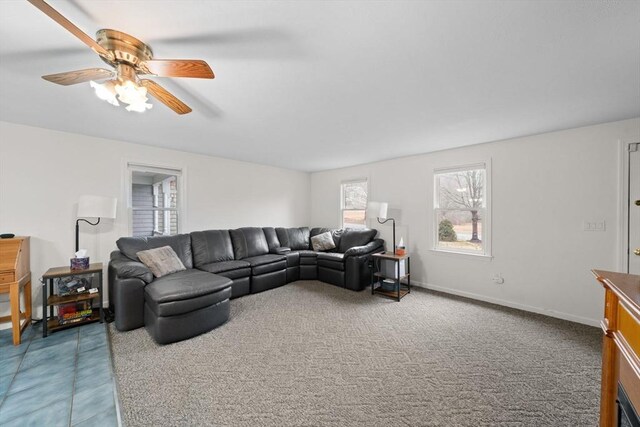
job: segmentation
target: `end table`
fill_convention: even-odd
[[[103,263],[91,263],[88,269],[78,270],[71,270],[70,267],[58,267],[49,269],[43,276],[42,289],[43,333],[43,337],[47,337],[48,333],[81,325],[99,321],[102,323],[104,318],[103,305],[103,292],[102,288],[103,278]],[[61,321],[59,316],[54,315],[54,307],[58,307],[63,304],[84,302],[82,301],[90,301],[92,313],[89,316],[76,318],[66,321]],[[80,278],[90,282],[90,288],[97,288],[98,292],[90,293],[88,288],[81,292],[71,293],[64,295],[58,295],[55,291],[54,282],[58,283],[62,279],[70,279],[73,278]],[[95,299],[99,300],[99,307],[94,307]]]

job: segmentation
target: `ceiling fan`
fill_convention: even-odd
[[[193,110],[153,80],[139,77],[146,75],[157,77],[182,77],[214,79],[214,73],[204,60],[154,60],[151,48],[143,42],[128,34],[110,29],[102,29],[96,32],[96,41],[90,37],[43,0],[27,0],[32,4],[74,35],[100,56],[99,57],[114,69],[92,68],[42,76],[45,80],[62,85],[70,85],[87,82],[94,88],[98,97],[116,106],[121,102],[127,105],[126,109],[130,111],[143,112],[152,107],[148,102],[147,93],[179,114],[187,114]],[[96,80],[106,80],[102,83],[97,83]]]

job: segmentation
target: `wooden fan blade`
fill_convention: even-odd
[[[78,70],[49,75],[42,76],[43,79],[58,84],[67,86],[94,80],[101,80],[109,78],[114,75],[113,71],[99,68]]]
[[[189,113],[193,110],[185,104],[161,86],[152,80],[143,79],[139,82],[148,89],[148,93],[180,115]]]
[[[180,77],[201,78],[212,79],[215,77],[213,72],[207,63],[202,60],[157,60],[153,60],[143,61],[138,67],[146,74],[150,74],[162,77]]]
[[[99,55],[108,58],[113,59],[113,55],[97,43],[96,41],[81,30],[70,21],[43,0],[27,0],[32,4],[63,27],[74,35]]]

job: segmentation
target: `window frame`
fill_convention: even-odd
[[[492,190],[491,171],[491,158],[485,160],[460,164],[434,169],[432,175],[433,184],[432,229],[433,236],[432,241],[432,251],[440,253],[476,257],[492,258],[492,241],[491,237],[492,223],[491,219],[492,215],[491,188]],[[479,251],[451,248],[446,248],[439,246],[439,225],[438,220],[440,212],[453,211],[470,211],[473,209],[467,208],[439,208],[439,196],[438,175],[448,173],[471,170],[484,169],[485,173],[485,187],[484,191],[485,205],[480,215],[482,227],[482,244],[483,250]]]
[[[367,205],[369,201],[370,188],[369,187],[369,179],[366,177],[361,177],[340,181],[340,201],[339,220],[340,228],[345,229],[344,220],[344,211],[364,211],[364,223],[362,227],[349,227],[351,228],[364,229],[368,228],[367,223]],[[362,183],[363,181],[366,185],[366,201],[364,209],[345,209],[345,190],[344,186],[350,184],[358,183]]]
[[[125,199],[127,202],[127,219],[128,223],[127,236],[133,236],[133,212],[138,210],[143,211],[148,211],[150,210],[154,212],[154,230],[158,211],[174,211],[177,217],[176,226],[176,234],[180,234],[185,229],[186,187],[186,171],[184,167],[165,165],[151,164],[142,162],[128,161],[124,161],[125,187]],[[178,195],[175,208],[133,208],[132,194],[133,176],[134,172],[150,172],[160,174],[176,176],[176,191]]]

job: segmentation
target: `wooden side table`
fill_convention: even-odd
[[[43,337],[47,336],[49,332],[53,332],[64,329],[98,321],[102,323],[104,318],[103,305],[103,263],[91,263],[88,269],[78,270],[71,270],[70,267],[58,267],[49,269],[43,276],[42,290],[43,328]],[[63,304],[84,302],[89,300],[92,304],[92,312],[89,317],[79,319],[79,320],[67,323],[61,323],[59,316],[54,316],[54,307],[58,307]],[[94,293],[90,293],[88,288],[82,292],[65,295],[57,295],[54,290],[54,281],[74,277],[84,277],[86,280],[86,276],[91,276],[91,288],[97,288],[98,292]],[[99,306],[94,308],[92,303],[99,299]],[[93,283],[93,278],[97,278],[97,283]]]
[[[372,259],[371,290],[373,295],[377,294],[396,299],[398,302],[411,291],[410,276],[410,254],[399,255],[389,252],[371,254]],[[381,282],[386,279],[394,281],[396,289],[391,291],[383,289]],[[406,279],[406,284],[401,282]]]
[[[13,344],[18,346],[21,342],[21,335],[23,330],[31,323],[32,307],[30,260],[30,237],[15,237],[7,239],[0,239],[0,294],[5,293],[9,293],[11,312],[10,316],[4,316],[0,317],[0,322],[11,321],[12,325]],[[24,291],[25,312],[20,312],[20,290]],[[24,319],[23,323],[20,319]]]

